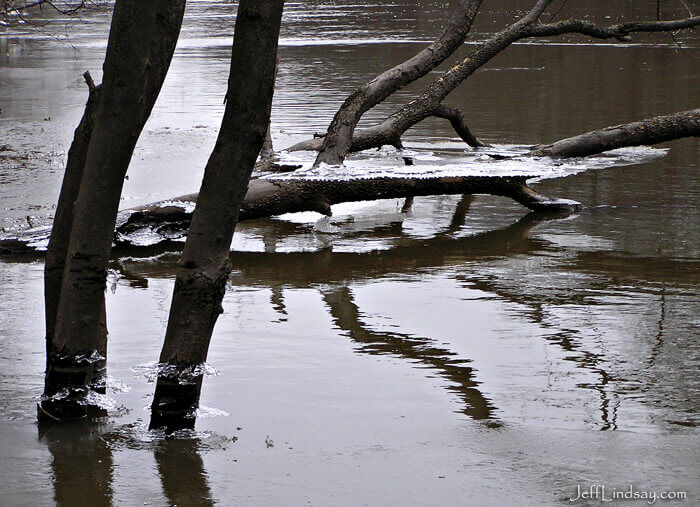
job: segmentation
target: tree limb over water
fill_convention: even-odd
[[[479,45],[465,58],[432,83],[420,96],[395,111],[378,125],[355,132],[355,127],[363,114],[377,103],[364,101],[362,107],[349,105],[352,99],[377,78],[354,92],[340,108],[329,128],[326,136],[303,141],[291,147],[288,151],[310,150],[319,152],[316,161],[334,165],[340,164],[348,154],[386,145],[401,146],[401,135],[413,126],[431,116],[447,117],[446,112],[452,113],[449,118],[458,135],[470,146],[478,145],[477,140],[466,127],[466,120],[458,118],[456,110],[446,110],[442,102],[452,91],[470,76],[513,43],[524,39],[573,34],[579,34],[598,39],[615,39],[621,42],[630,42],[632,33],[669,32],[692,28],[700,24],[700,17],[694,16],[684,19],[668,21],[648,21],[623,23],[604,27],[585,20],[571,19],[553,23],[542,23],[538,20],[552,0],[539,0],[525,16]],[[383,82],[384,90],[381,101],[407,84],[403,81],[399,82],[386,78]],[[350,109],[356,114],[352,119],[346,118]],[[408,61],[419,58],[420,53]],[[344,124],[344,129],[338,126],[339,122]],[[424,75],[416,76],[413,81]]]

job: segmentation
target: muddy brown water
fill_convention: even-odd
[[[641,154],[635,164],[595,170],[536,183],[540,192],[581,201],[587,208],[563,220],[538,216],[507,200],[487,196],[418,198],[407,215],[398,200],[337,206],[334,234],[316,234],[313,213],[241,223],[234,241],[234,272],[212,343],[196,432],[167,440],[146,430],[154,370],[165,329],[177,255],[158,248],[123,253],[114,263],[106,293],[110,334],[108,418],[96,424],[37,430],[34,405],[41,392],[43,371],[42,264],[40,260],[0,259],[0,505],[206,505],[210,504],[291,505],[524,505],[568,503],[578,487],[687,492],[687,503],[697,502],[698,297],[698,141],[670,143],[664,156]],[[593,45],[577,37],[514,45],[458,89],[448,101],[464,110],[476,134],[497,145],[546,142],[597,127],[698,106],[698,39],[680,34],[681,52],[667,36],[638,36],[634,45]],[[89,13],[66,29],[57,18],[40,29],[0,28],[0,226],[9,231],[50,223],[67,149],[87,92],[79,74],[88,69],[98,79],[108,28],[108,14]],[[342,99],[354,86],[413,53],[438,33],[447,8],[445,2],[289,2],[281,38],[281,64],[271,127],[279,148],[324,129]],[[189,5],[182,38],[162,95],[136,151],[124,193],[123,208],[196,191],[222,112],[234,9],[229,2],[197,1]],[[424,156],[462,150],[444,121],[428,120],[406,134],[407,145]],[[656,2],[599,2],[582,13],[602,22],[655,17]],[[472,41],[513,19],[529,2],[509,1],[483,7]],[[421,88],[419,82],[367,114],[368,123],[385,115]],[[683,5],[661,2],[663,17],[683,16]]]

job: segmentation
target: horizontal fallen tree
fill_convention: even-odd
[[[527,185],[527,180],[537,176],[507,176],[391,177],[375,177],[344,179],[273,179],[251,178],[241,209],[239,220],[248,220],[311,210],[331,217],[331,206],[338,203],[434,195],[465,194],[488,194],[508,197],[534,211],[543,212],[575,211],[581,208],[581,204],[572,200],[551,198],[538,193]],[[563,158],[588,156],[623,147],[655,144],[685,137],[700,136],[700,108],[592,131],[547,145],[536,145],[524,156]],[[180,238],[186,235],[198,194],[194,193],[121,211],[115,234],[115,242],[129,244],[134,234],[140,230],[148,229],[166,239]],[[46,238],[51,231],[47,229],[34,234],[31,238],[16,237],[0,240],[0,254],[9,255],[25,253],[36,250],[31,245],[36,244],[43,233]],[[270,159],[266,158],[258,163],[258,171],[270,170]]]

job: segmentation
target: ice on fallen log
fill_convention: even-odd
[[[330,206],[338,203],[401,197],[463,193],[487,193],[510,197],[531,209],[543,211],[572,210],[581,207],[578,202],[566,199],[553,199],[537,194],[525,184],[545,179],[565,177],[585,171],[643,163],[666,154],[667,149],[644,147],[624,148],[585,158],[565,160],[527,156],[529,146],[502,145],[465,151],[463,143],[449,141],[408,144],[405,150],[390,148],[351,155],[341,167],[323,166],[312,168],[315,153],[307,152],[280,153],[279,163],[302,166],[297,170],[281,173],[265,173],[252,180],[241,211],[240,220],[307,211],[314,211],[330,215]],[[184,241],[198,194],[191,194],[121,211],[118,216],[115,237],[115,245],[150,246],[169,241]],[[0,235],[0,255],[10,255],[45,250],[50,233],[50,227],[38,227],[33,229],[13,230]],[[336,233],[342,231],[323,219],[313,227],[318,233]],[[404,156],[414,161],[412,165],[404,165]]]

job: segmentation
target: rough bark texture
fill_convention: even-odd
[[[457,0],[457,3],[446,28],[437,40],[408,60],[384,72],[353,92],[345,101],[336,114],[321,143],[321,147],[315,164],[323,163],[336,165],[341,163],[349,151],[355,128],[363,114],[401,88],[425,75],[440,64],[463,44],[481,4],[481,0]]]
[[[656,144],[684,137],[700,136],[700,108],[668,115],[664,115],[626,124],[608,127],[561,140],[549,145],[538,146],[533,150],[532,155],[566,158],[571,157],[582,157],[622,147]]]
[[[488,147],[489,145],[481,141],[472,133],[467,124],[463,113],[457,109],[440,104],[433,111],[434,116],[446,119],[450,122],[453,128],[463,141],[473,148]]]
[[[256,179],[251,180],[240,211],[239,221],[298,211],[316,211],[330,215],[330,205],[343,202],[390,198],[409,198],[413,196],[463,193],[467,195],[481,193],[500,195],[512,198],[531,209],[541,211],[578,208],[578,203],[561,199],[552,199],[539,195],[526,186],[524,177],[482,177],[467,176],[447,178],[360,178],[349,180],[278,180]],[[542,146],[535,146],[530,155],[566,157],[589,155],[625,146],[663,142],[690,136],[698,136],[698,109],[603,129]],[[116,241],[143,227],[149,227],[166,236],[184,234],[189,226],[192,215],[181,206],[175,204],[156,203],[123,210],[129,215],[116,231]],[[35,251],[24,239],[0,240],[0,255],[21,255]],[[195,203],[197,198],[197,193],[171,198],[167,202]],[[264,167],[264,163],[259,162],[256,167]]]
[[[206,360],[209,344],[215,323],[221,311],[221,303],[230,269],[228,254],[239,212],[257,156],[262,146],[268,125],[273,92],[278,38],[284,0],[242,0],[238,8],[227,95],[227,104],[217,142],[208,162],[181,262],[181,268],[177,275],[166,335],[159,362],[175,369],[159,375],[152,407],[151,427],[167,427],[168,431],[194,425],[193,410],[197,408],[202,377],[193,370]],[[188,382],[182,382],[182,374],[193,376]]]
[[[513,43],[526,38],[552,36],[570,33],[578,33],[600,39],[616,38],[623,41],[629,40],[629,33],[645,31],[665,31],[692,27],[700,23],[700,18],[696,17],[683,20],[663,22],[645,22],[599,27],[589,22],[578,20],[571,20],[550,24],[538,24],[537,20],[550,1],[541,1],[525,17],[498,33],[471,53],[462,61],[438,79],[420,96],[394,112],[384,121],[375,127],[361,131],[353,138],[349,152],[356,152],[386,144],[394,145],[409,128],[432,115],[439,116],[442,101],[459,85],[481,67]]]
[[[45,257],[44,278],[44,286],[47,368],[50,357],[51,344],[53,339],[56,317],[68,247],[73,219],[73,206],[76,200],[82,179],[86,156],[92,132],[93,124],[99,98],[99,87],[95,86],[90,75],[86,71],[85,76],[89,91],[89,95],[82,118],[74,134],[74,138],[68,153],[66,168],[53,222],[52,230]],[[106,358],[106,332],[99,340],[97,351]]]
[[[103,316],[103,295],[116,218],[124,177],[137,140],[159,93],[173,54],[184,12],[185,0],[116,0],[103,72],[104,76],[89,146],[86,154],[82,180],[73,212],[73,219],[51,351],[51,359],[46,377],[45,398],[40,404],[40,415],[59,420],[86,416],[86,407],[81,398],[93,381],[95,365],[100,363],[99,344],[106,331]],[[66,388],[72,395],[62,398],[53,395]]]
[[[461,177],[407,178],[392,178],[386,177],[349,180],[299,180],[273,181],[258,179],[251,180],[240,210],[239,221],[272,216],[293,212],[314,211],[331,216],[331,205],[346,202],[396,198],[410,198],[416,196],[462,194],[489,194],[509,197],[532,210],[548,212],[569,211],[580,209],[580,204],[574,201],[550,198],[537,193],[526,185],[526,176],[505,177],[466,176]],[[156,203],[127,210],[132,214],[117,230],[117,237],[127,238],[129,234],[146,227],[165,235],[186,232],[192,215],[182,207],[173,205],[165,206]],[[171,199],[177,202],[197,202],[197,194],[190,194]]]

